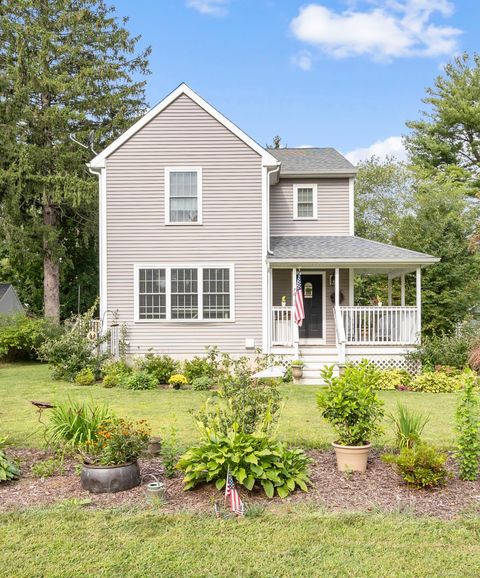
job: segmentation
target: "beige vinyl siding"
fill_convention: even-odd
[[[281,306],[281,298],[284,294],[287,298],[287,306],[292,306],[292,296],[293,292],[292,285],[292,269],[272,269],[272,276],[273,306]],[[336,341],[335,330],[335,325],[333,311],[334,304],[331,300],[331,296],[334,292],[334,285],[329,285],[330,275],[334,275],[335,271],[332,269],[325,270],[326,278],[326,308],[325,306],[326,316],[325,322],[326,330],[326,345],[335,345]],[[340,291],[343,293],[344,299],[340,305],[350,305],[349,300],[349,269],[340,269]],[[301,268],[304,273],[308,275],[308,269]],[[314,269],[317,271],[322,271],[322,269]]]
[[[152,347],[156,352],[183,355],[202,354],[206,345],[218,345],[222,350],[236,354],[245,353],[245,338],[255,338],[255,346],[262,346],[262,224],[261,157],[187,96],[182,95],[111,155],[107,160],[107,302],[109,312],[118,311],[118,323],[126,323],[128,328],[129,354],[142,354]],[[162,321],[134,322],[134,264],[179,264],[233,264],[235,269],[235,322],[168,322]],[[203,225],[165,225],[165,167],[200,166],[203,172]]]
[[[349,235],[349,178],[329,178],[313,179],[290,178],[281,180],[270,189],[270,219],[272,236],[289,235]],[[317,220],[293,220],[294,184],[317,184]]]

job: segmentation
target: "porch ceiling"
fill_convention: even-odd
[[[354,267],[358,272],[373,273],[382,271],[387,272],[393,277],[414,270],[419,266],[425,266],[438,262],[440,258],[418,252],[353,236],[276,236],[271,238],[271,253],[268,257],[268,262],[294,266],[305,265],[311,266]]]

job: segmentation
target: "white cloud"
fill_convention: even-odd
[[[307,71],[311,70],[312,66],[312,54],[308,51],[302,51],[295,55],[292,59],[293,64],[303,70]]]
[[[378,141],[367,147],[354,149],[345,155],[348,160],[354,164],[368,159],[374,156],[384,159],[388,156],[392,156],[401,161],[407,160],[407,153],[403,143],[402,137],[398,136],[391,136],[382,141]]]
[[[216,16],[222,16],[226,15],[228,11],[227,8],[228,0],[187,0],[187,6],[194,9],[203,14],[211,15]]]
[[[296,38],[307,44],[315,46],[327,54],[337,58],[366,55],[378,61],[388,61],[400,57],[419,56],[430,57],[444,55],[449,55],[457,49],[457,38],[463,32],[457,28],[433,23],[431,18],[438,14],[447,18],[453,14],[453,4],[448,0],[388,0],[384,1],[374,0],[372,9],[363,11],[353,8],[337,13],[322,5],[313,3],[301,8],[298,15],[291,21],[290,28]]]

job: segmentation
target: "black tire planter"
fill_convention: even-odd
[[[81,474],[81,484],[83,489],[95,494],[104,493],[112,493],[129,490],[140,485],[141,480],[139,467],[137,462],[132,463],[112,466],[101,466],[88,464],[84,464]]]

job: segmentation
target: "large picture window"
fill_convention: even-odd
[[[165,189],[166,193],[165,206],[165,219],[167,224],[201,224],[202,220],[202,172],[201,168],[196,167],[172,168],[165,169]]]
[[[162,320],[173,321],[232,321],[234,316],[234,270],[232,265],[211,265],[185,266],[179,265],[145,266],[137,265],[135,269],[135,320],[140,321]]]

